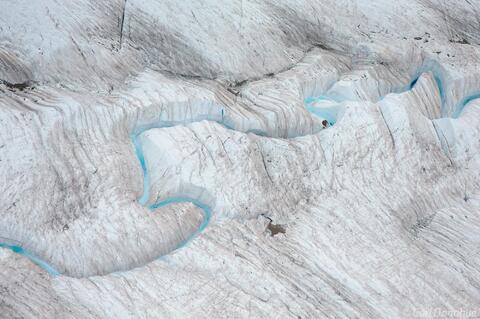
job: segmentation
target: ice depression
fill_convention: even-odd
[[[0,316],[33,318],[244,317],[414,317],[432,308],[448,311],[475,309],[480,301],[478,268],[480,87],[478,2],[395,1],[241,2],[108,1],[100,3],[81,1],[69,8],[48,0],[41,3],[0,1],[6,13],[0,20],[0,104],[1,217],[0,234],[1,290]],[[284,232],[271,237],[270,223],[283,226]]]

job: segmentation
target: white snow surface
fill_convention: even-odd
[[[455,315],[480,316],[480,1],[386,0],[242,0],[234,1],[200,0],[0,1],[0,318],[430,318]]]

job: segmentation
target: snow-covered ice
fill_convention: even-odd
[[[83,0],[67,4],[54,1],[0,1],[0,318],[402,318],[437,317],[441,314],[480,314],[480,1],[380,0],[265,1]]]

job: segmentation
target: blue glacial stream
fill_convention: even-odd
[[[234,130],[236,129],[224,122],[224,111],[221,109],[221,114],[214,116],[202,116],[189,121],[166,121],[136,129],[131,136],[132,143],[137,157],[143,173],[143,195],[138,199],[138,203],[148,208],[153,211],[159,208],[180,203],[190,203],[199,208],[203,211],[203,221],[196,230],[187,238],[178,244],[174,251],[183,247],[203,231],[209,224],[212,214],[212,208],[206,204],[196,199],[187,197],[172,197],[152,204],[148,204],[150,193],[150,180],[145,158],[141,143],[139,141],[139,136],[148,129],[173,127],[179,125],[184,125],[205,120],[218,123],[229,129]],[[305,108],[311,113],[321,119],[328,121],[329,126],[334,126],[338,119],[339,110],[338,106],[334,106],[323,108],[319,108],[312,105],[318,101],[324,101],[335,102],[331,104],[338,104],[344,101],[336,100],[322,94],[321,96],[309,97],[304,100]],[[61,274],[51,265],[33,254],[19,245],[14,245],[4,242],[0,242],[0,247],[9,249],[16,253],[26,257],[53,276]],[[416,83],[421,74],[428,71],[432,71],[439,89],[442,101],[442,110],[443,110],[445,102],[443,81],[438,67],[433,67],[420,69],[412,81],[400,91],[391,93],[400,93],[412,89]],[[480,93],[463,98],[457,105],[452,117],[456,118],[460,115],[465,105],[475,99],[480,98]],[[254,130],[245,132],[263,136],[269,136],[265,132]]]
[[[307,111],[323,120],[325,120],[328,122],[328,126],[332,126],[336,124],[340,110],[338,106],[339,105],[335,105],[330,107],[325,107],[319,108],[314,106],[314,103],[321,101],[326,101],[331,102],[337,104],[341,102],[328,97],[323,95],[315,97],[309,97],[304,100],[304,104]]]
[[[381,101],[386,95],[393,93],[403,93],[413,89],[421,75],[428,72],[432,72],[435,81],[438,88],[441,100],[441,112],[443,117],[448,117],[446,110],[445,82],[440,64],[434,61],[428,61],[430,62],[420,67],[415,74],[409,84],[391,92],[389,92],[380,98]],[[322,119],[327,120],[330,126],[334,125],[338,119],[339,111],[338,106],[323,107],[314,107],[315,102],[326,101],[331,102],[332,105],[348,101],[348,99],[344,99],[333,97],[326,95],[320,95],[305,98],[304,103],[307,110],[311,113]],[[450,117],[453,118],[458,118],[461,114],[465,106],[474,100],[480,98],[480,91],[478,92],[467,96],[457,102]]]
[[[52,266],[46,262],[34,255],[30,252],[22,247],[17,245],[12,245],[5,243],[0,243],[0,247],[9,249],[15,253],[22,255],[28,258],[34,263],[45,270],[51,275],[53,276],[60,275],[60,273]]]

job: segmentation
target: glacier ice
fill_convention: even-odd
[[[478,1],[297,1],[113,1],[79,1],[63,6],[52,0],[37,2],[0,0],[0,96],[0,318],[320,318],[434,317],[439,313],[468,313],[478,315],[480,300],[480,236],[480,33]],[[272,225],[281,225],[283,231],[272,234]]]

